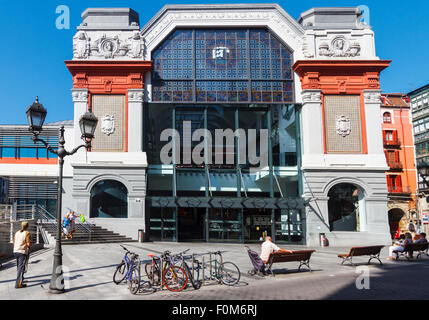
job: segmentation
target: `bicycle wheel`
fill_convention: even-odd
[[[125,279],[126,275],[126,269],[125,262],[123,261],[118,265],[113,276],[113,282],[118,285],[119,284]]]
[[[233,263],[231,262],[223,262],[225,263],[221,264],[218,270],[218,274],[222,283],[229,286],[232,286],[238,283],[240,279],[241,275],[239,268]]]
[[[167,289],[174,292],[179,292],[185,289],[188,283],[188,277],[186,273],[181,267],[175,266],[170,266],[169,268],[164,271],[163,278],[163,282]]]
[[[161,272],[160,271],[158,266],[151,263],[147,263],[146,265],[145,263],[145,271],[146,275],[151,283],[152,286],[156,286],[160,285]]]
[[[141,277],[140,274],[140,270],[139,266],[135,266],[132,268],[131,275],[131,280],[128,281],[129,285],[129,289],[131,293],[135,295],[136,294],[139,292],[140,286]]]
[[[192,275],[192,271],[186,263],[184,264],[184,268],[187,274],[194,289],[196,290],[200,289],[201,285],[201,282],[198,280],[199,276],[199,270],[194,268],[194,273],[195,279]]]

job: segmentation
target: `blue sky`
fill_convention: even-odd
[[[391,67],[382,73],[382,88],[384,92],[409,92],[429,82],[428,54],[429,50],[429,15],[429,1],[425,0],[404,1],[392,0],[332,0],[318,1],[314,0],[244,1],[201,0],[193,1],[148,1],[74,0],[12,1],[0,0],[0,31],[2,29],[0,57],[1,76],[0,81],[0,124],[26,124],[25,114],[26,108],[37,95],[48,110],[47,122],[73,118],[73,105],[71,97],[72,79],[64,64],[64,60],[72,59],[72,39],[81,20],[81,14],[87,7],[131,7],[139,13],[142,27],[166,4],[237,3],[249,3],[278,2],[295,20],[303,12],[313,7],[336,6],[352,6],[367,5],[370,9],[372,26],[376,36],[377,55],[382,59],[393,60]],[[67,30],[58,30],[54,24],[57,18],[56,9],[60,5],[67,5],[71,11],[71,28]]]

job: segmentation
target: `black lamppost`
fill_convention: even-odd
[[[429,175],[429,165],[427,162],[421,161],[417,163],[417,169],[419,174],[422,178],[427,188],[429,188],[429,183],[427,180],[427,179]]]
[[[62,271],[62,260],[61,237],[62,233],[61,226],[62,198],[62,189],[63,171],[64,157],[72,155],[82,148],[91,149],[91,141],[94,137],[94,134],[98,121],[97,117],[93,114],[89,112],[86,113],[81,117],[79,122],[82,138],[85,142],[85,144],[79,146],[69,152],[65,150],[64,126],[60,127],[59,134],[58,147],[56,150],[45,141],[39,138],[39,136],[42,131],[47,112],[45,108],[39,102],[37,97],[35,102],[27,109],[26,113],[29,125],[29,129],[33,134],[33,139],[34,143],[41,142],[46,148],[50,152],[58,156],[59,168],[58,190],[57,211],[57,229],[56,244],[54,253],[53,270],[49,290],[50,293],[65,293]]]
[[[426,189],[429,188],[429,183],[428,179],[429,175],[429,164],[425,161],[419,161],[417,164],[417,168],[418,172],[422,179],[425,185],[426,186],[422,189]],[[420,184],[418,181],[418,188],[419,198],[424,196],[425,193],[420,191]],[[422,222],[420,219],[419,215],[417,215],[419,219],[419,227],[420,227]],[[429,203],[429,197],[427,197],[425,202]],[[418,201],[418,200],[419,199],[415,200]]]

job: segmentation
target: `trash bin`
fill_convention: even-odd
[[[143,243],[144,241],[144,230],[140,229],[138,231],[138,239],[139,243]]]
[[[326,247],[327,245],[327,241],[325,233],[320,233],[319,236],[320,242],[320,246],[322,247]]]

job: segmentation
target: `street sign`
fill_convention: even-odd
[[[423,213],[422,216],[422,220],[423,224],[429,224],[429,218],[428,213]]]

